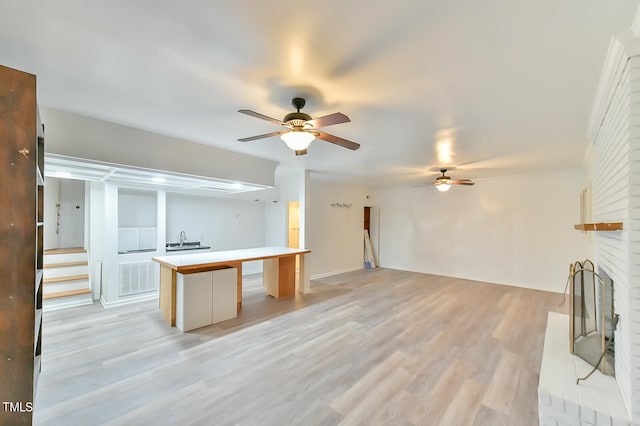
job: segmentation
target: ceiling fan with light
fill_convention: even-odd
[[[292,98],[292,104],[298,111],[287,114],[282,121],[250,110],[239,110],[238,112],[283,126],[285,129],[265,134],[238,139],[241,143],[269,137],[278,136],[283,140],[290,149],[294,150],[296,155],[305,155],[310,144],[315,138],[328,142],[353,150],[359,149],[359,144],[319,130],[317,128],[349,122],[351,120],[345,115],[339,112],[313,119],[310,115],[299,111],[305,106],[306,102],[304,98]]]
[[[439,170],[442,174],[442,176],[438,176],[433,184],[420,185],[418,186],[434,185],[437,190],[441,192],[445,192],[449,190],[452,185],[463,185],[470,186],[475,184],[472,180],[468,179],[460,179],[454,180],[449,176],[445,175],[447,169],[443,168]]]

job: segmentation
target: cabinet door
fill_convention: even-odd
[[[266,294],[275,298],[280,298],[279,289],[279,261],[276,257],[271,259],[263,259],[263,286]]]
[[[213,272],[213,317],[212,322],[216,323],[237,317],[237,268],[230,268]]]
[[[176,274],[176,327],[183,332],[212,324],[212,272],[203,272],[189,275]]]

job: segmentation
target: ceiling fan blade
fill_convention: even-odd
[[[360,148],[360,144],[332,135],[322,131],[318,131],[317,138],[349,149],[356,150]]]
[[[281,131],[273,132],[265,134],[249,137],[238,139],[238,141],[243,142],[247,142],[260,139],[276,136],[280,135],[284,133],[288,132],[288,130],[283,130]]]
[[[454,180],[449,182],[450,184],[461,185],[469,185],[467,186],[475,185],[475,182],[473,182],[468,179],[463,179],[465,180]]]
[[[251,110],[238,110],[238,112],[257,118],[277,124],[283,125],[286,123],[284,123],[280,120],[267,116]]]
[[[344,114],[339,112],[336,113],[313,119],[306,122],[306,123],[311,125],[314,128],[323,127],[338,124],[349,122],[352,121]]]

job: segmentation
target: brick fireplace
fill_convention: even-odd
[[[631,29],[616,34],[612,39],[595,100],[588,132],[590,142],[587,154],[590,163],[591,201],[592,222],[623,222],[622,231],[594,231],[589,233],[592,249],[592,260],[615,282],[614,307],[620,318],[615,335],[615,381],[599,384],[598,379],[582,388],[574,388],[578,392],[588,388],[596,392],[601,391],[613,398],[622,400],[623,413],[617,412],[618,418],[607,414],[583,401],[576,408],[571,401],[560,399],[555,401],[548,391],[540,392],[540,424],[640,424],[640,19],[637,15]],[[595,420],[586,422],[580,415],[586,412]],[[556,327],[562,327],[563,320],[555,318]],[[545,365],[541,369],[541,391]],[[555,333],[550,320],[548,332]]]
[[[594,221],[608,222],[623,221],[623,230],[614,232],[593,232],[592,239],[594,262],[609,275],[615,284],[614,305],[620,319],[616,333],[616,380],[633,423],[640,424],[640,38],[640,23],[636,18],[635,31],[630,30],[619,34],[612,40],[592,115],[589,137],[592,143],[592,214]]]

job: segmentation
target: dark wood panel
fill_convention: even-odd
[[[17,404],[18,410],[0,410],[0,424],[31,423],[31,414],[27,408],[27,403],[32,404],[34,391],[34,354],[38,349],[40,339],[34,326],[36,305],[36,274],[37,250],[42,248],[42,231],[36,228],[39,202],[36,189],[37,137],[36,79],[34,75],[0,66],[0,205],[2,209],[2,219],[0,223],[0,269],[3,273],[3,281],[0,290],[0,369],[2,376],[0,383],[0,400]]]
[[[279,286],[278,297],[290,297],[295,295],[295,283],[296,261],[296,256],[288,256],[286,257],[282,257],[278,259],[278,288]]]
[[[371,211],[371,207],[364,207],[364,230],[366,230],[370,232],[370,221]]]
[[[587,231],[615,231],[623,229],[623,222],[608,222],[606,223],[596,223],[580,224],[574,225],[574,229],[578,230]]]

